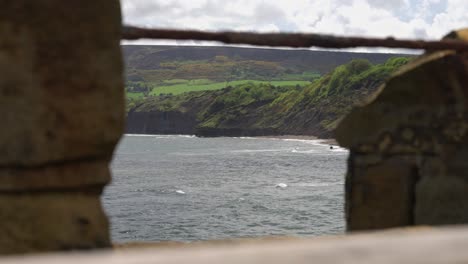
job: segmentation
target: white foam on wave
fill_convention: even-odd
[[[341,152],[347,152],[349,151],[345,148],[340,147],[336,145],[329,144],[328,145],[327,140],[321,139],[317,139],[319,140],[313,140],[312,144],[320,146],[323,146],[329,148],[330,151]],[[332,146],[332,148],[329,147]]]
[[[180,190],[176,190],[175,192],[179,194],[186,194],[184,191]]]
[[[348,150],[344,148],[334,145],[327,143],[327,140],[321,139],[281,139],[285,141],[300,142],[305,143],[317,146],[326,147],[329,151],[338,152],[348,152]],[[330,150],[330,146],[332,146],[332,147]]]
[[[173,135],[175,136],[185,138],[196,138],[196,136],[194,135]]]
[[[285,183],[279,183],[274,186],[277,188],[285,188],[289,186]]]
[[[284,138],[286,139],[279,138],[279,140],[285,141],[300,142],[310,143],[318,140],[316,139],[292,139]]]
[[[158,135],[146,134],[124,134],[124,136],[137,137],[153,137]]]
[[[335,145],[326,144],[323,140],[312,140],[292,139],[283,139],[286,141],[291,141],[300,142],[316,146],[318,146],[322,149],[317,149],[300,150],[302,149],[297,147],[291,150],[292,153],[308,154],[315,153],[326,154],[326,152],[335,152],[346,154],[348,151],[347,149],[339,147]],[[335,155],[337,154],[332,154],[330,153],[330,155]],[[332,146],[332,148],[329,147]]]
[[[317,150],[311,149],[313,150],[300,150],[296,148],[290,151],[293,153],[308,154],[313,153],[317,153]]]
[[[236,150],[230,151],[233,153],[248,153],[265,152],[282,152],[287,151],[290,149],[286,149],[282,148],[284,149],[252,149]]]
[[[292,186],[299,187],[324,187],[329,186],[342,185],[345,183],[341,182],[326,182],[322,183],[301,183],[295,184]]]
[[[331,144],[326,144],[326,140],[320,139],[280,139],[284,141],[296,142],[300,142],[314,145],[321,146],[325,146],[329,147],[330,145]]]
[[[124,134],[125,136],[136,137],[146,137],[163,138],[196,138],[196,136],[194,135],[186,135],[178,134],[172,135],[154,134]]]

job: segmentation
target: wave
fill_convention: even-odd
[[[125,136],[136,137],[146,137],[163,138],[196,138],[196,136],[195,135],[191,135],[177,134],[173,135],[155,134],[124,134]]]
[[[281,139],[285,141],[301,142],[317,146],[325,147],[334,152],[347,152],[349,151],[345,148],[339,147],[339,146],[327,143],[327,140],[323,139]],[[330,149],[330,147],[331,146],[334,148]]]
[[[274,186],[277,188],[285,188],[289,186],[285,183],[279,183]]]
[[[248,140],[255,139],[261,139],[257,137],[233,137],[231,138],[242,139],[250,139]]]
[[[231,153],[252,153],[273,152],[286,152],[302,154],[312,154],[317,153],[326,155],[326,152],[323,152],[323,150],[313,149],[285,148],[281,148],[283,149],[255,149],[235,150],[231,151]],[[333,149],[329,149],[329,145],[325,147],[331,152],[339,152],[348,153],[348,150],[343,148],[335,147]],[[330,155],[334,155],[332,154],[330,153]]]
[[[279,138],[276,140],[280,140],[294,142],[299,142],[308,144],[316,146],[327,147],[325,148],[330,148],[330,146],[333,146],[333,149],[329,149],[332,151],[348,151],[347,149],[340,147],[336,145],[327,143],[329,141],[325,139],[308,139],[288,138]]]
[[[329,147],[328,148],[331,146],[334,148],[328,150],[331,150],[329,151],[344,152],[348,152],[348,149],[344,148],[341,147],[336,145],[327,143],[327,140],[322,139],[318,139],[316,140],[312,140],[311,144],[319,146]]]
[[[277,140],[295,142],[300,142],[313,145],[326,147],[329,148],[332,144],[326,143],[329,141],[325,139],[302,139],[290,138],[258,137],[231,137],[229,138],[241,139],[256,140],[260,139],[262,140],[266,139],[271,140]],[[175,134],[168,135],[164,134],[132,134],[124,134],[125,136],[134,137],[144,137],[165,138],[197,138],[197,135]],[[341,152],[339,151],[347,152],[348,150],[335,145],[333,145],[333,149],[329,149],[332,151],[336,151]]]
[[[288,138],[284,139],[280,138],[277,140],[288,141],[297,142],[312,143],[318,141],[317,139],[286,139]]]
[[[291,150],[292,153],[307,154],[313,153],[317,153],[317,150],[311,149],[313,150],[302,150],[295,149]]]
[[[232,153],[249,153],[266,152],[286,152],[291,150],[288,148],[283,148],[281,149],[253,149],[237,150],[229,151]]]
[[[262,139],[277,140],[293,142],[299,142],[313,145],[318,146],[325,147],[331,151],[338,152],[348,152],[348,150],[346,149],[333,144],[328,144],[329,140],[325,139],[310,139],[290,138],[276,138],[272,137],[272,138],[267,137],[263,138],[262,137],[258,138],[253,137],[248,139]],[[291,152],[304,153],[312,153],[317,151],[315,151],[309,150],[311,151],[301,151],[296,149]],[[330,149],[330,146],[333,146],[333,149]]]
[[[147,134],[124,134],[124,136],[139,137],[153,137],[157,135]]]
[[[342,185],[345,183],[341,182],[325,182],[323,183],[305,183],[291,184],[292,187],[324,187],[329,186]]]

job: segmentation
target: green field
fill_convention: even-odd
[[[205,79],[188,80],[180,79],[171,80],[163,81],[163,85],[155,85],[149,95],[171,94],[175,95],[180,94],[187,92],[195,91],[216,90],[224,88],[228,86],[235,86],[248,83],[257,84],[263,83],[267,83],[276,86],[294,86],[298,85],[302,86],[305,85],[310,84],[310,82],[301,80],[295,81],[271,81],[249,80],[239,80],[227,82],[215,82]]]
[[[127,98],[132,99],[136,99],[144,97],[144,93],[140,92],[127,92],[126,94]]]

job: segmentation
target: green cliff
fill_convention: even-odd
[[[381,64],[373,64],[367,60],[363,59],[354,60],[338,67],[307,85],[275,85],[271,83],[261,83],[247,82],[217,90],[190,92],[174,95],[149,96],[143,99],[133,100],[128,108],[128,117],[127,132],[131,133],[168,134],[174,133],[189,134],[196,134],[200,136],[251,136],[288,134],[293,135],[310,135],[326,138],[332,137],[331,132],[341,117],[349,111],[353,105],[362,101],[375,91],[379,85],[395,71],[400,66],[407,63],[409,59],[404,57],[394,57]]]

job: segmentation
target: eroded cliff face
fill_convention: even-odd
[[[189,134],[191,135],[196,134],[196,128],[199,123],[197,120],[196,113],[190,112],[168,111],[153,110],[155,111],[142,112],[130,111],[127,116],[127,127],[126,132],[132,134]]]
[[[201,122],[198,120],[196,114],[191,112],[187,113],[175,111],[157,111],[143,112],[129,112],[127,118],[127,128],[126,133],[133,134],[179,134],[194,135],[202,137],[220,137],[224,136],[228,137],[249,136],[262,136],[279,135],[283,133],[274,129],[262,128],[258,129],[244,128],[240,125],[236,127],[228,128],[209,128],[199,126]]]
[[[320,138],[332,138],[333,134],[331,130],[326,128],[321,122],[328,119],[335,120],[339,118],[339,115],[332,113],[327,113],[318,109],[306,109],[302,111],[291,113],[284,113],[278,114],[278,119],[284,120],[283,114],[289,114],[289,117],[282,123],[278,125],[274,124],[254,125],[267,116],[271,115],[275,117],[276,113],[264,113],[261,109],[249,108],[250,114],[237,116],[235,119],[217,126],[205,126],[204,121],[195,109],[189,109],[185,112],[173,110],[130,111],[127,116],[127,124],[126,133],[133,134],[183,134],[194,135],[202,137],[215,137],[264,136],[287,135],[308,135]],[[226,112],[226,116],[230,115]]]

